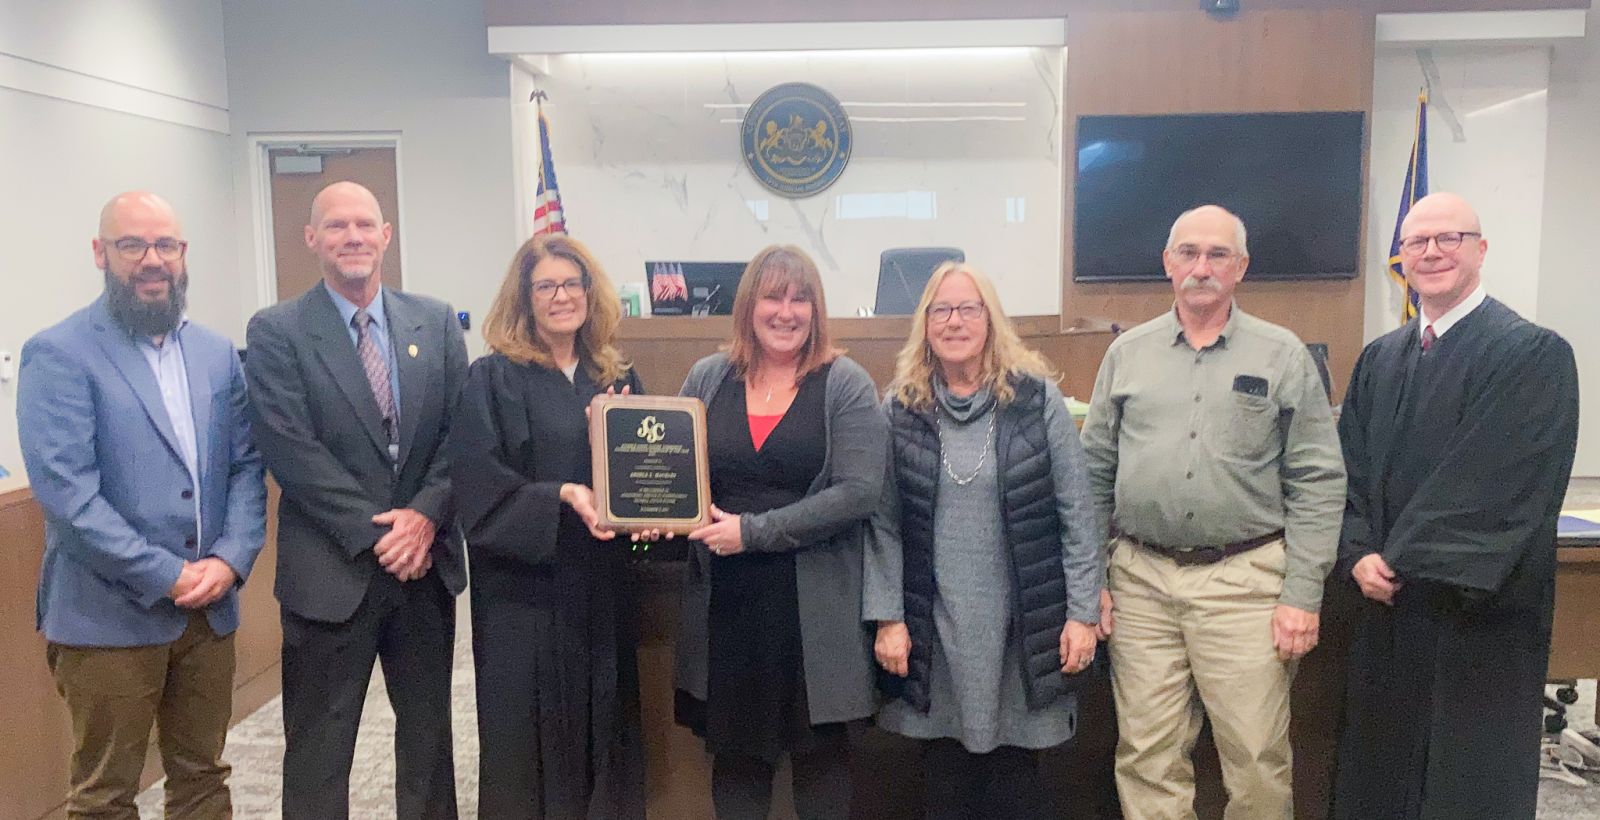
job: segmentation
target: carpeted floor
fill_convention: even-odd
[[[1541,781],[1537,820],[1593,820],[1600,817],[1600,773],[1584,773],[1588,786],[1580,787],[1547,779]],[[1579,701],[1567,708],[1570,728],[1583,732],[1595,729],[1596,682],[1591,680],[1578,683]],[[1554,686],[1549,691],[1553,694]]]
[[[230,730],[225,756],[234,768],[231,783],[236,816],[242,820],[280,817],[282,737],[280,701],[275,699]],[[393,817],[393,716],[379,671],[375,672],[367,697],[351,783],[351,820],[387,820]],[[477,817],[477,747],[473,671],[470,652],[469,620],[463,608],[459,621],[453,688],[457,795],[461,818]],[[1542,780],[1537,820],[1593,820],[1600,817],[1600,775],[1589,774],[1587,788]],[[1596,682],[1587,680],[1579,685],[1580,701],[1567,710],[1573,728],[1581,730],[1594,728]],[[1571,507],[1600,507],[1600,479],[1576,479],[1568,500]],[[158,782],[139,797],[141,817],[151,820],[161,817],[162,786]]]
[[[275,699],[231,730],[225,755],[234,768],[231,783],[236,817],[242,820],[280,818],[282,736],[280,702]],[[351,820],[388,820],[393,817],[393,715],[383,688],[381,673],[375,674],[368,693],[351,785]],[[474,682],[469,637],[458,640],[454,684],[457,797],[462,819],[477,817],[477,745],[474,710]],[[1590,774],[1587,789],[1550,781],[1541,782],[1538,820],[1593,820],[1600,817],[1600,776]],[[1594,727],[1595,681],[1580,683],[1580,702],[1568,708],[1572,727],[1580,730]],[[142,794],[139,801],[142,819],[155,820],[161,817],[162,786],[159,782]]]
[[[239,820],[276,819],[281,817],[282,712],[280,699],[275,698],[230,730],[224,755],[234,769],[230,779],[235,815]],[[391,820],[394,816],[394,717],[384,686],[381,671],[375,670],[366,699],[351,778],[350,820]],[[460,612],[453,681],[453,724],[458,807],[462,818],[477,818],[477,779],[478,747],[475,711],[475,682],[468,622],[464,607]],[[158,782],[141,794],[138,802],[142,819],[161,819],[162,783]]]

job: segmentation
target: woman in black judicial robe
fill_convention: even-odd
[[[640,382],[613,345],[620,309],[616,292],[584,245],[559,235],[532,238],[514,257],[483,330],[492,353],[474,362],[452,433],[451,467],[457,514],[469,544],[471,608],[480,747],[479,816],[486,819],[535,818],[597,820],[644,818],[644,776],[633,603],[626,570],[628,536],[596,529],[585,407],[598,392],[641,392]]]
[[[1508,820],[1533,817],[1537,796],[1541,700],[1548,657],[1554,590],[1556,525],[1573,461],[1578,411],[1577,376],[1572,349],[1559,335],[1526,321],[1489,297],[1423,350],[1416,320],[1372,342],[1358,359],[1339,424],[1350,483],[1336,576],[1348,580],[1357,561],[1379,553],[1401,583],[1390,605],[1364,598],[1353,645],[1332,815],[1340,820]]]

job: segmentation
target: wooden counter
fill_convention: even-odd
[[[732,319],[727,316],[701,317],[648,317],[623,319],[618,341],[624,355],[632,360],[649,393],[677,393],[692,363],[724,346],[732,336]],[[1113,337],[1109,331],[1061,331],[1058,315],[1014,317],[1013,322],[1026,344],[1042,353],[1057,369],[1062,393],[1087,400],[1102,358]],[[910,333],[910,317],[838,317],[828,320],[833,342],[867,370],[881,389],[892,380],[895,359]]]
[[[45,661],[45,641],[35,627],[35,597],[44,550],[44,515],[27,487],[0,493],[0,657],[6,659],[0,665],[0,724],[12,740],[0,747],[0,817],[26,819],[60,816],[68,784],[68,763],[72,748],[69,719]],[[232,721],[236,723],[276,696],[281,686],[278,670],[281,633],[277,604],[272,592],[276,561],[275,551],[276,517],[268,515],[267,542],[241,595],[241,627],[235,640],[236,658]],[[147,785],[161,776],[157,751],[152,743],[142,782]],[[269,481],[268,510],[276,508],[277,487]]]

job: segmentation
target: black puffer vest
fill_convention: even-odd
[[[1044,413],[1045,392],[1040,381],[1025,377],[1014,382],[1015,398],[996,408],[996,456],[1003,531],[1011,571],[1012,599],[1010,641],[1020,642],[1021,674],[1030,710],[1045,707],[1070,688],[1070,679],[1062,675],[1058,641],[1066,619],[1067,595],[1062,559],[1061,534]],[[912,644],[907,678],[885,680],[887,689],[924,713],[930,708],[929,681],[933,645],[938,640],[932,610],[937,591],[933,557],[933,532],[942,453],[935,412],[910,410],[897,401],[891,404],[890,419],[896,481],[901,495],[901,537],[903,545],[904,615]]]

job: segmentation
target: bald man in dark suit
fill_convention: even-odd
[[[249,324],[246,369],[254,409],[253,428],[263,459],[283,490],[279,507],[277,596],[283,609],[284,813],[286,820],[337,820],[348,816],[348,788],[356,734],[374,659],[380,660],[396,718],[397,818],[411,820],[456,818],[450,720],[450,687],[454,626],[454,598],[466,585],[462,543],[451,520],[450,487],[444,444],[467,366],[464,338],[450,307],[436,300],[382,288],[380,267],[392,233],[373,194],[355,183],[340,182],[318,193],[304,238],[323,269],[323,281],[300,297],[260,311]]]

